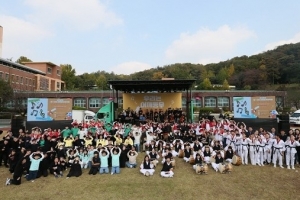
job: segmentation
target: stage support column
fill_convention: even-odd
[[[116,103],[117,109],[119,108],[119,104],[118,101],[119,103],[118,98],[119,100],[118,94],[118,90],[116,90],[116,98],[117,102]]]

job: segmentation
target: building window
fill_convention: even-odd
[[[216,107],[216,98],[214,97],[205,97],[205,107]]]
[[[9,79],[9,74],[7,72],[5,76],[5,81],[8,81]]]
[[[229,108],[229,97],[218,97],[218,107],[221,108],[225,107]]]
[[[60,86],[60,82],[57,82],[57,89],[60,90],[61,89]]]
[[[14,75],[11,75],[11,82],[14,82]]]
[[[84,98],[74,98],[74,106],[79,107],[86,108],[86,99]]]
[[[123,105],[123,98],[118,98],[118,103],[119,105]]]
[[[193,107],[202,107],[202,103],[201,98],[196,98],[198,97],[192,99],[193,103]]]
[[[52,69],[53,68],[49,67],[47,69],[48,74],[52,74]]]
[[[32,79],[29,79],[28,81],[28,85],[31,86],[31,83]]]
[[[38,89],[43,90],[48,90],[49,88],[49,82],[47,78],[41,77],[40,78],[40,88]]]
[[[60,76],[60,70],[57,70],[57,75]]]
[[[20,84],[23,84],[23,77],[20,77]]]
[[[25,85],[28,85],[28,78],[25,78]]]
[[[19,83],[19,76],[16,76],[16,83]]]
[[[110,98],[105,98],[107,97],[103,98],[102,99],[102,106],[104,106],[110,103],[111,99],[110,101]]]
[[[186,108],[186,98],[184,97],[182,97],[182,108]]]
[[[101,103],[100,98],[90,98],[89,101],[89,108],[100,108]]]

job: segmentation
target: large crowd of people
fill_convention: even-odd
[[[245,124],[226,119],[214,120],[202,119],[198,123],[174,122],[159,122],[149,121],[145,124],[136,125],[118,122],[103,124],[103,122],[92,120],[88,123],[79,123],[75,121],[63,130],[49,128],[44,130],[36,127],[29,131],[20,130],[18,135],[8,131],[0,142],[0,165],[7,168],[12,176],[6,180],[6,185],[14,184],[20,186],[22,177],[29,181],[33,182],[40,177],[54,176],[56,178],[80,177],[86,168],[89,175],[104,174],[119,174],[123,168],[138,168],[141,174],[148,176],[154,175],[160,162],[161,164],[160,177],[174,177],[177,159],[182,159],[190,165],[198,173],[207,174],[209,166],[214,170],[222,173],[231,172],[232,165],[252,165],[263,166],[271,164],[275,167],[284,168],[284,162],[287,169],[295,169],[295,164],[299,163],[300,159],[299,129],[291,130],[287,133],[281,130],[277,132],[275,128],[266,131],[262,128],[255,130]],[[137,163],[137,156],[144,156],[142,163]]]

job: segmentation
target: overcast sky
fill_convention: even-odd
[[[223,1],[217,0],[123,0],[0,0],[0,24],[4,29],[2,57],[16,59],[21,56],[25,56],[35,61],[48,61],[58,64],[71,64],[76,70],[77,74],[102,70],[119,74],[128,74],[150,68],[179,62],[198,63],[204,64],[226,60],[236,56],[251,55],[272,49],[279,45],[287,43],[295,43],[300,41],[300,0],[254,0],[250,1],[230,0]]]

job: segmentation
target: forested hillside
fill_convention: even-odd
[[[212,84],[216,84],[223,85],[225,89],[229,85],[235,85],[237,89],[266,89],[267,85],[282,84],[299,84],[300,80],[300,43],[290,44],[277,47],[276,49],[251,56],[247,56],[235,57],[229,60],[205,65],[186,63],[178,63],[165,66],[161,66],[129,75],[118,75],[112,72],[99,71],[92,73],[86,73],[75,77],[75,71],[71,65],[63,65],[62,78],[66,83],[68,90],[77,90],[88,89],[95,85],[100,89],[108,89],[107,82],[109,80],[157,80],[166,77],[178,79],[196,79],[197,89],[212,89]]]

